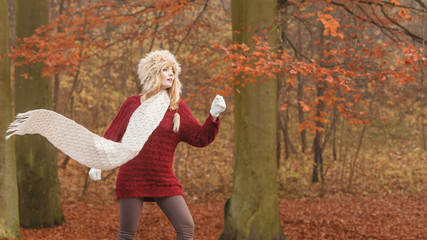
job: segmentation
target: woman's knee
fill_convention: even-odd
[[[187,215],[182,216],[179,218],[175,218],[171,219],[171,222],[176,232],[176,239],[179,240],[191,240],[193,239],[194,231],[194,222],[191,215],[187,213]]]
[[[157,203],[169,219],[174,227],[177,234],[177,240],[189,240],[193,239],[194,227],[194,222],[190,212],[182,196],[174,196],[170,197],[160,198],[155,199]]]
[[[177,230],[177,235],[181,234],[181,238],[176,238],[178,239],[189,240],[193,239],[194,231],[194,222],[191,216],[189,217],[191,218],[183,220],[180,224],[181,228],[180,227],[181,232],[180,234]]]

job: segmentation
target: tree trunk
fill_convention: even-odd
[[[284,123],[281,124],[282,131],[284,136],[284,139],[285,159],[289,159],[290,155],[293,154],[297,153],[297,152],[294,147],[289,136],[288,130],[289,128],[288,124],[289,122],[289,109],[286,109],[284,112]]]
[[[0,239],[7,238],[20,238],[18,199],[18,193],[16,175],[16,162],[14,145],[12,139],[6,141],[5,138],[8,125],[12,119],[11,91],[10,80],[10,63],[9,59],[6,55],[5,57],[0,58],[0,142],[0,226]],[[0,32],[4,34],[0,34],[0,55],[2,55],[9,52],[9,17],[7,0],[0,0]]]
[[[311,183],[315,183],[319,182],[319,175],[323,185],[323,157],[322,155],[323,151],[322,144],[322,140],[323,132],[316,130],[316,132],[315,137],[313,142],[314,160],[312,178]],[[325,86],[323,82],[318,82],[316,86],[317,92],[317,97],[323,96],[325,88]],[[321,113],[324,108],[324,104],[321,100],[317,106],[316,113],[316,118],[321,118]],[[324,124],[317,120],[315,124],[318,129],[320,128],[324,129]]]
[[[21,227],[34,228],[49,227],[62,224],[64,219],[60,203],[60,192],[57,168],[56,152],[54,148],[47,140],[40,136],[36,135],[30,135],[28,136],[21,136],[16,138],[16,157],[18,173],[19,204],[20,220]],[[51,78],[41,78],[42,66],[40,63],[18,66],[15,71],[15,108],[17,113],[40,108],[48,109],[52,109],[52,88]],[[35,29],[40,26],[48,23],[48,0],[35,1],[15,0],[16,27],[16,36],[20,38],[27,37],[33,34]]]
[[[278,108],[277,110],[278,111],[277,116],[277,125],[276,142],[277,145],[276,150],[276,166],[278,170],[280,167],[281,148],[281,133],[280,131],[282,128],[280,113],[281,112]],[[280,92],[281,88],[280,84],[278,84],[277,89],[277,95],[276,93],[277,98],[277,102],[279,102],[280,96]],[[285,143],[285,159],[286,157],[286,141]],[[281,82],[280,79],[279,77],[279,82]],[[285,138],[286,140],[286,137]]]
[[[424,67],[420,62],[420,93],[421,91],[420,98],[420,114],[421,134],[421,140],[424,151],[427,151],[427,143],[425,129],[425,117],[424,113],[425,105],[424,107],[425,101],[425,95],[424,76]]]
[[[224,240],[233,239],[285,239],[281,224],[279,212],[277,172],[276,162],[277,154],[277,90],[277,80],[271,78],[263,84],[251,83],[242,88],[239,87],[240,94],[235,92],[235,147],[234,184],[232,194],[225,206],[225,218],[224,229],[220,239]],[[272,25],[277,14],[277,0],[232,0],[232,17],[233,41],[237,43],[245,43],[252,47],[252,36],[262,34],[262,30]],[[276,46],[277,36],[274,32],[268,36],[271,46]],[[240,30],[241,34],[235,33]],[[249,28],[249,31],[242,31]]]
[[[297,78],[298,79],[297,94],[297,100],[298,102],[303,100],[304,88],[304,78],[303,78],[300,73]],[[306,130],[304,129],[300,132],[301,140],[301,152],[304,153],[306,152],[307,139],[306,138]],[[298,114],[299,124],[302,124],[304,121],[304,112],[302,107],[299,103],[298,105]]]
[[[333,130],[332,137],[332,153],[334,161],[337,161],[338,157],[337,153],[336,140],[336,134],[338,118],[337,109],[337,104],[334,105],[333,114],[333,120],[331,124],[332,124],[332,132]]]
[[[298,79],[297,92],[297,100],[298,102],[303,100],[304,96],[304,89],[305,81],[304,77],[300,74],[298,74],[297,81]],[[306,152],[307,141],[307,137],[306,129],[304,129],[300,132],[301,142],[301,152],[304,153]],[[298,28],[297,32],[298,40],[297,46],[298,44],[298,49],[302,50],[302,44],[304,40],[302,36],[302,31],[300,30],[304,28],[303,27],[300,21],[298,21]],[[299,124],[301,124],[305,121],[304,112],[302,107],[299,103],[297,107],[298,111],[298,116]],[[299,59],[301,58],[301,54],[295,56]]]
[[[60,75],[58,72],[54,77],[53,97],[53,103],[54,111],[58,112],[59,108],[59,102],[60,82]],[[56,13],[51,16],[51,21],[55,19],[58,15],[62,15],[64,10],[64,0],[60,0],[58,4],[59,4],[59,9],[57,14],[55,11],[51,11]],[[60,24],[57,29],[58,34],[59,33],[63,33],[63,28]],[[53,0],[52,2],[52,5],[56,5],[56,2],[55,4]]]
[[[312,176],[312,180],[311,181],[312,183],[316,183],[319,182],[319,174],[323,183],[323,161],[322,150],[320,141],[322,133],[318,132],[316,132],[316,136],[315,136],[313,144],[314,160]]]

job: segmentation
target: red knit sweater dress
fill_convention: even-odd
[[[144,198],[149,201],[154,197],[163,197],[180,195],[184,196],[182,186],[178,181],[173,171],[173,161],[174,153],[178,143],[182,141],[186,142],[193,146],[200,147],[208,146],[214,139],[219,129],[220,123],[219,118],[213,122],[213,118],[210,114],[204,124],[200,124],[191,113],[186,103],[180,100],[178,109],[173,111],[168,109],[159,125],[150,136],[142,149],[136,157],[120,167],[117,178],[116,185],[116,195],[118,199],[135,197],[140,198]],[[121,141],[124,134],[130,118],[132,114],[141,104],[140,100],[141,96],[132,96],[125,101],[104,135],[105,138],[117,142]],[[180,116],[180,127],[178,133],[172,132],[173,124],[173,117],[177,111]]]

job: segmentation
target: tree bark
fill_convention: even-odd
[[[323,185],[324,183],[323,172],[323,154],[322,156],[323,151],[322,144],[323,132],[316,130],[315,139],[314,137],[313,144],[314,159],[313,168],[312,178],[311,183],[315,183],[319,182],[319,176],[322,183]],[[316,84],[317,93],[317,97],[323,96],[325,88],[324,82],[320,82]],[[317,106],[316,112],[316,116],[317,118],[321,118],[321,113],[324,109],[324,104],[321,100]],[[315,124],[318,129],[323,129],[324,128],[324,124],[317,120]]]
[[[247,84],[243,87],[238,87],[240,93],[235,93],[234,97],[235,105],[235,145],[234,154],[235,158],[234,173],[234,184],[232,194],[225,206],[225,218],[224,229],[220,239],[224,240],[233,239],[285,239],[280,219],[278,197],[277,166],[276,167],[277,155],[277,80],[271,79],[262,84],[255,83]],[[253,35],[262,35],[262,30],[271,27],[277,14],[277,0],[232,0],[232,17],[233,39],[234,43],[243,43],[253,47],[252,39]],[[275,31],[268,36],[271,46],[276,46],[277,38]],[[241,35],[235,32],[241,30]],[[250,28],[248,31],[242,30]]]
[[[58,73],[54,76],[53,95],[53,105],[54,111],[58,112],[59,108],[59,101],[60,81],[60,74]],[[54,15],[49,17],[51,17],[51,21],[55,19],[58,16],[63,14],[64,8],[64,0],[60,0],[59,3],[59,9],[57,14],[51,14]],[[63,32],[63,28],[60,24],[60,26],[58,26],[57,31],[58,33],[62,33]],[[52,1],[52,5],[55,5],[54,1]]]
[[[62,224],[64,217],[61,209],[60,200],[60,192],[57,168],[56,152],[53,146],[45,139],[37,135],[30,135],[16,137],[16,151],[19,197],[20,224],[24,227],[33,228],[49,227]],[[50,78],[41,77],[42,67],[42,63],[35,63],[16,67],[15,74],[15,108],[17,113],[40,108],[48,109],[52,109],[52,84]],[[15,0],[16,28],[16,37],[23,38],[32,35],[37,27],[48,24],[48,0],[35,1]]]
[[[303,78],[300,73],[297,78],[298,79],[297,94],[297,102],[302,101],[304,92],[303,90],[304,88],[304,78]],[[304,129],[300,132],[301,142],[301,152],[304,153],[306,152],[307,139],[306,135],[306,129]],[[299,103],[297,107],[298,109],[298,116],[299,124],[301,124],[305,121],[304,112],[302,107]]]
[[[305,81],[304,77],[300,74],[298,74],[297,81],[298,79],[297,92],[297,101],[299,102],[303,100],[304,96],[304,91]],[[307,137],[306,129],[304,129],[300,132],[301,142],[301,152],[304,153],[306,152],[307,141]],[[298,37],[298,41],[297,45],[299,50],[302,51],[302,44],[304,40],[303,39],[301,30],[303,27],[299,20],[298,25],[297,35]],[[299,103],[297,106],[298,112],[298,116],[299,124],[301,124],[305,121],[304,112],[302,107]],[[298,59],[302,58],[303,54],[295,54]]]
[[[6,56],[0,58],[0,136],[0,222],[0,239],[7,238],[20,238],[18,199],[18,193],[16,175],[16,162],[14,145],[12,139],[5,140],[6,133],[8,126],[12,119],[11,89],[10,80],[10,62],[8,57]],[[2,55],[9,52],[9,22],[8,5],[7,0],[0,0],[0,32],[4,34],[0,34],[0,55]]]

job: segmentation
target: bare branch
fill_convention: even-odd
[[[294,51],[296,55],[300,55],[302,57],[306,59],[310,59],[306,56],[297,48],[296,47],[283,31],[282,32],[281,36],[282,38],[282,39],[286,40]]]
[[[426,11],[427,7],[421,0],[415,0],[424,10],[425,13],[427,10]]]
[[[386,14],[383,8],[383,6],[381,6],[381,10],[383,14],[390,22],[394,24],[400,28],[409,36],[415,41],[419,43],[423,44],[423,38],[419,36],[418,36],[410,31],[406,28],[397,22],[395,21]]]
[[[382,1],[382,3],[378,2],[367,1],[359,0],[358,2],[363,4],[372,5],[383,6],[388,5],[394,7],[401,8],[405,8],[413,11],[420,12],[427,12],[427,11],[425,8],[425,4],[420,1],[422,0],[415,0],[424,8],[420,9],[408,6],[402,5],[396,5],[388,1]]]
[[[390,4],[387,2],[379,3],[373,2],[359,1],[359,3],[371,5],[375,5],[380,7],[382,12],[387,19],[396,26],[399,28],[397,29],[385,26],[380,22],[378,22],[371,18],[370,15],[365,12],[363,7],[362,7],[358,5],[360,9],[364,12],[365,16],[366,17],[362,17],[358,15],[348,8],[345,4],[335,1],[331,1],[331,4],[338,6],[342,8],[347,12],[351,14],[362,21],[373,24],[374,25],[381,29],[384,33],[384,34],[394,41],[396,41],[396,39],[391,36],[387,34],[382,30],[386,30],[392,33],[393,33],[397,31],[402,31],[407,35],[417,42],[423,44],[423,38],[417,35],[410,31],[406,28],[392,19],[385,13],[383,8],[385,4]],[[424,10],[417,9],[415,10],[422,11]],[[398,38],[397,35],[393,34],[394,36]],[[398,6],[400,7],[404,7],[405,6]],[[408,8],[410,7],[405,7],[406,8],[410,9]]]
[[[179,52],[180,48],[185,40],[190,34],[194,26],[201,17],[206,10],[209,2],[209,0],[206,0],[205,4],[202,10],[198,15],[195,20],[194,20],[192,24],[190,24],[190,28],[188,30],[186,34],[180,42],[175,52],[175,53]]]

